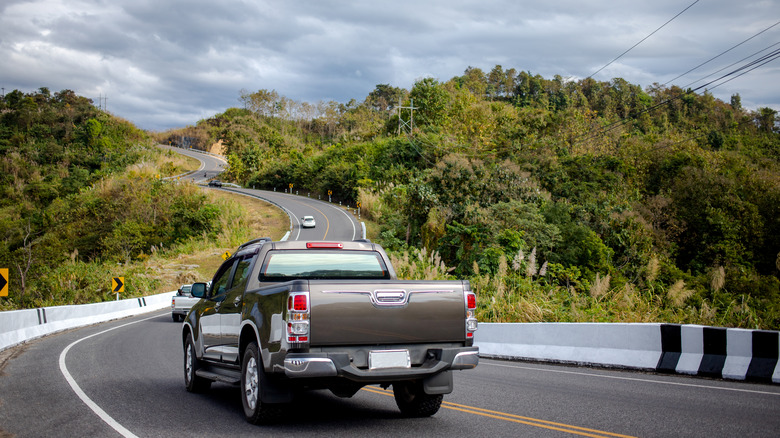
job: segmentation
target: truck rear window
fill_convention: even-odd
[[[352,251],[338,250],[334,251],[320,250],[284,250],[269,252],[260,271],[260,281],[286,281],[294,279],[389,279],[390,277],[380,254],[372,251]]]

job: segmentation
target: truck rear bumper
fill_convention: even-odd
[[[479,361],[478,352],[478,347],[464,347],[462,348],[445,348],[436,350],[433,358],[429,358],[419,366],[415,366],[408,368],[393,368],[369,369],[355,367],[352,362],[348,353],[289,353],[284,361],[284,374],[289,378],[341,377],[357,382],[366,383],[373,383],[399,381],[428,377],[445,371],[469,369],[476,367]]]

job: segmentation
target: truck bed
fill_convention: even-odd
[[[364,282],[357,280],[344,281],[312,280],[309,284],[312,305],[311,314],[311,346],[400,344],[438,342],[463,342],[465,334],[464,320],[465,306],[463,295],[464,281],[407,281],[395,280]]]

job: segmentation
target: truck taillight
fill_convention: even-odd
[[[309,341],[309,292],[291,292],[287,301],[287,340],[291,348],[300,348],[305,346]]]
[[[308,295],[300,294],[291,295],[288,298],[288,311],[308,311]]]
[[[466,295],[467,305],[467,309],[472,309],[472,310],[476,309],[476,297],[475,293],[469,291]]]
[[[467,339],[474,339],[474,332],[477,330],[478,324],[476,317],[476,294],[470,290],[466,290],[464,293],[464,297],[466,310],[465,314],[466,336]]]

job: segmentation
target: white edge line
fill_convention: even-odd
[[[129,438],[136,438],[138,437],[116,421],[86,395],[69,372],[66,365],[66,358],[67,354],[71,348],[82,341],[114,330],[151,319],[159,317],[159,314],[151,317],[146,318],[121,325],[84,337],[73,342],[62,351],[59,357],[59,365],[61,372],[72,389],[81,400],[102,420],[124,437]]]
[[[554,370],[534,367],[494,363],[487,363],[480,360],[480,365],[520,369],[553,373],[568,374],[585,376],[619,380],[677,386],[690,387],[704,389],[712,389],[726,391],[740,392],[767,395],[780,396],[780,393],[774,392],[762,391],[734,388],[695,384],[646,379],[627,377],[604,375],[600,374],[560,370]]]
[[[255,194],[232,190],[228,190],[229,192],[260,200],[270,204],[280,209],[287,214],[290,221],[290,231],[287,232],[282,240],[286,240],[289,236],[291,231],[295,228],[295,224],[293,224],[293,220],[295,220],[297,224],[300,224],[299,220],[292,213],[287,207],[282,205],[267,198]],[[300,227],[299,225],[298,234],[298,238],[300,234]]]
[[[351,240],[355,240],[356,231],[355,222],[351,216],[347,211],[342,208],[337,208],[332,204],[327,204],[339,211],[346,216],[350,223],[352,227],[353,231],[353,239]]]

